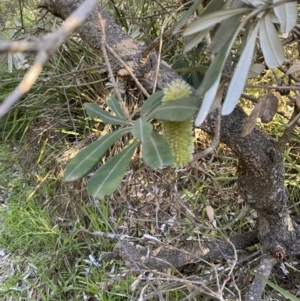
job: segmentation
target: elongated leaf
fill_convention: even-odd
[[[234,109],[242,92],[247,78],[251,63],[254,51],[255,45],[256,40],[259,28],[258,23],[247,41],[246,46],[241,56],[234,74],[229,86],[225,100],[222,107],[222,112],[221,110],[222,115],[227,115],[231,113]]]
[[[279,66],[283,63],[285,59],[283,49],[277,32],[268,13],[259,23],[260,26],[259,31],[260,43],[264,57],[265,61],[269,68],[274,68]]]
[[[244,2],[248,4],[250,4],[254,6],[257,6],[263,4],[264,1],[262,0],[241,0]]]
[[[265,68],[266,67],[262,64],[252,64],[250,67],[247,77],[248,78],[255,77],[260,74],[262,73],[262,72]]]
[[[96,173],[92,176],[87,185],[87,190],[90,195],[98,199],[103,199],[105,196],[110,194],[115,191],[122,180],[130,162],[136,148],[139,144],[139,141],[130,145],[124,149],[118,154],[110,159],[95,172]]]
[[[214,210],[212,206],[208,205],[205,209],[206,209],[206,213],[210,223],[213,223],[214,219],[215,221],[214,214]]]
[[[218,53],[228,40],[236,29],[238,27],[242,14],[230,18],[223,21],[220,25],[216,33],[213,38],[210,48],[212,53]],[[246,4],[239,0],[233,0],[231,3],[230,8],[237,8],[244,7],[247,5]]]
[[[244,32],[241,38],[241,39],[240,43],[241,42],[239,46],[239,52],[241,55],[244,50],[248,39],[250,35],[252,30],[253,30],[253,24],[249,23],[246,24],[245,24],[244,28]]]
[[[238,15],[246,12],[250,10],[247,8],[239,8],[237,9],[232,9],[222,10],[200,17],[190,25],[188,27],[184,32],[183,35],[186,36],[196,33],[209,27],[213,26],[222,21],[232,16]]]
[[[278,98],[271,92],[270,92],[266,95],[265,99],[265,103],[264,101],[260,114],[261,121],[264,123],[267,123],[271,121],[274,117],[277,112],[278,106]]]
[[[232,34],[236,29],[240,22],[240,17],[243,15],[239,15],[237,16],[231,17],[231,18],[222,22],[217,32],[212,41],[210,49],[211,53],[215,54],[219,52]]]
[[[213,27],[208,27],[210,28],[206,28],[206,29],[199,32],[186,44],[184,48],[184,52],[188,52],[189,51],[194,47],[200,43],[207,35]]]
[[[183,98],[176,100],[163,103],[152,112],[149,116],[149,118],[154,119],[173,121],[184,121],[190,119],[195,113],[198,110],[201,103],[201,99],[199,97],[191,96],[189,97]]]
[[[202,40],[209,32],[214,26],[212,26],[210,27],[197,33],[191,40],[186,43],[184,50],[186,52],[190,50],[195,46],[201,42]],[[204,16],[217,11],[223,6],[224,2],[223,0],[213,0],[209,2],[209,3],[202,14],[201,13],[200,18],[204,17]]]
[[[198,88],[199,87],[204,76],[201,76],[201,74],[194,72],[192,73],[191,74],[191,81],[192,85],[194,88]]]
[[[112,96],[108,99],[107,104],[116,115],[117,116],[125,120],[126,121],[125,115],[120,105],[118,99],[114,96]]]
[[[188,18],[192,15],[191,12],[193,13],[195,10],[203,0],[198,0],[199,2],[198,4],[196,0],[187,12],[186,12],[182,18],[175,27],[173,34],[176,34],[182,27],[186,22]],[[214,12],[220,9],[220,8],[223,4],[224,3],[223,0],[213,0],[209,2],[209,3],[202,14],[201,17],[213,12]],[[194,46],[190,48],[192,48],[199,43],[200,43],[201,38],[198,43],[194,44]],[[187,51],[189,50],[184,50]]]
[[[106,135],[102,137],[98,140],[92,143],[88,146],[79,152],[68,164],[65,171],[64,177],[64,181],[69,182],[74,181],[84,176],[98,163],[100,159],[111,146],[120,138],[131,131],[131,128],[124,128],[115,131]]]
[[[145,163],[151,167],[152,168],[159,168],[164,166],[168,166],[173,164],[174,158],[169,144],[165,138],[157,133],[153,131],[149,138],[143,141],[142,144],[142,148],[143,156]]]
[[[207,71],[208,69],[208,67],[204,66],[187,66],[189,67],[178,68],[174,68],[172,69],[178,73],[188,72],[189,73],[194,73],[198,72],[202,73]]]
[[[211,46],[210,48],[212,53],[215,54],[219,52],[226,43],[231,36],[239,25],[242,14],[240,14],[223,21],[217,31],[212,41]]]
[[[113,116],[106,111],[101,108],[100,107],[98,104],[90,103],[85,103],[84,106],[87,111],[88,115],[92,118],[99,117],[103,122],[107,124],[118,125],[130,125],[132,122],[126,120],[117,116]]]
[[[292,30],[297,23],[298,12],[297,7],[297,3],[295,0],[294,2],[282,3],[284,4],[274,6],[274,12],[278,19],[279,19],[280,27],[282,32],[288,32]],[[278,3],[283,1],[279,0],[273,0],[274,4]]]
[[[200,16],[201,17],[207,15],[205,14],[209,14],[217,11],[220,10],[220,7],[223,7],[224,3],[224,1],[222,0],[212,0],[211,2],[210,0],[204,11]]]
[[[296,72],[300,71],[300,61],[298,61],[294,63],[288,70],[286,74],[288,75],[293,73]]]
[[[243,127],[241,135],[241,137],[244,137],[250,134],[253,130],[256,124],[257,119],[259,116],[260,115],[264,100],[265,99],[261,99],[254,107],[252,111],[248,117],[246,118],[245,118]]]
[[[204,0],[196,0],[191,6],[183,15],[176,25],[175,26],[173,30],[173,35],[177,34],[179,31],[186,23],[192,14],[196,11],[198,7],[202,2]]]
[[[141,108],[141,116],[144,117],[148,116],[152,111],[162,103],[161,101],[164,95],[164,93],[162,90],[151,95],[143,104]]]
[[[211,106],[210,111],[209,109],[209,113],[213,112],[215,109],[216,111],[216,109],[221,107],[221,104],[223,99],[225,83],[223,82],[222,81],[219,85],[215,98],[212,105]]]
[[[213,85],[205,94],[201,107],[197,116],[195,120],[195,126],[198,127],[203,123],[207,116],[213,103],[216,96],[219,84],[220,79],[221,77],[221,73],[218,78]]]
[[[146,139],[148,139],[153,130],[153,128],[151,124],[144,119],[142,118],[140,118],[135,121],[132,129],[132,133],[134,136],[135,137],[141,141],[143,141]]]
[[[231,48],[239,31],[242,24],[240,24],[240,25],[232,35],[231,37],[224,46],[212,62],[201,84],[196,93],[196,95],[202,96],[214,85],[216,81],[220,81],[221,72],[222,72],[224,65],[229,54]]]

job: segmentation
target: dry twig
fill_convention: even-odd
[[[37,53],[34,63],[30,70],[25,75],[23,79],[16,89],[10,94],[0,106],[0,118],[4,116],[23,94],[27,92],[35,82],[42,70],[43,66],[49,58],[56,50],[65,41],[68,36],[86,20],[93,9],[97,2],[96,0],[87,0],[79,7],[67,18],[63,24],[57,31],[35,43],[35,45],[30,41],[11,42],[10,47],[7,42],[0,48],[0,52],[7,51],[19,52],[24,51],[36,51]],[[42,3],[41,5],[38,7],[42,7]]]

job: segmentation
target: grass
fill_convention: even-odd
[[[3,202],[0,209],[1,227],[0,246],[4,253],[0,267],[1,282],[0,295],[1,300],[30,300],[29,296],[33,296],[33,300],[73,300],[82,300],[84,294],[96,294],[95,283],[107,281],[106,269],[111,270],[110,263],[105,263],[99,269],[89,258],[97,257],[101,253],[111,249],[113,243],[102,237],[93,238],[88,236],[82,229],[91,228],[95,231],[107,231],[106,224],[100,221],[98,212],[80,199],[73,199],[71,203],[67,196],[67,191],[62,194],[62,183],[53,177],[49,177],[36,189],[39,184],[36,176],[24,173],[11,157],[11,146],[1,146],[1,155],[0,174],[1,184],[0,189]],[[101,209],[107,215],[107,205],[103,204]],[[60,189],[60,197],[59,201],[52,197],[57,196]],[[105,300],[105,296],[100,296],[98,291],[99,300]],[[117,266],[117,261],[112,264]]]
[[[95,300],[128,300],[129,296],[137,297],[144,288],[148,295],[153,293],[139,277],[138,273],[131,274],[122,261],[117,259],[98,261],[101,255],[112,250],[115,242],[96,233],[111,233],[110,224],[117,232],[133,236],[138,240],[145,234],[157,237],[163,242],[174,241],[180,242],[195,235],[195,229],[209,228],[205,212],[205,204],[213,204],[221,224],[229,220],[232,215],[225,216],[221,213],[224,205],[217,209],[218,204],[212,198],[221,191],[207,171],[202,175],[203,179],[197,179],[198,169],[178,171],[175,179],[172,168],[154,172],[147,168],[137,170],[135,162],[131,167],[135,175],[131,180],[125,179],[120,189],[107,202],[95,203],[87,197],[83,191],[84,182],[66,185],[61,181],[57,167],[46,171],[43,163],[33,165],[25,171],[23,164],[27,167],[24,156],[28,162],[36,162],[39,152],[29,152],[30,143],[13,147],[7,144],[1,145],[0,185],[3,202],[0,211],[1,225],[0,248],[4,251],[3,262],[0,269],[1,281],[0,297],[4,300],[29,300],[33,296],[32,300],[81,300],[87,296]],[[185,288],[177,289],[182,286],[177,275],[170,283],[166,280],[158,281],[163,275],[149,277],[157,288],[163,281],[162,291],[173,300],[180,300],[190,293]],[[218,236],[218,233],[206,232],[205,236]],[[137,286],[134,290],[130,287],[137,281]],[[54,146],[46,145],[46,152]],[[198,213],[203,219],[199,225]],[[133,173],[129,172],[127,176],[132,177]],[[225,178],[223,168],[221,177]],[[190,173],[190,180],[185,177]],[[206,273],[204,268],[200,273]],[[177,271],[170,274],[175,276]],[[226,186],[231,184],[225,181]]]
[[[33,144],[31,130],[29,130],[21,142],[11,141],[0,145],[0,195],[1,199],[0,216],[1,220],[0,247],[4,255],[0,257],[0,299],[7,300],[118,300],[138,299],[140,295],[155,300],[155,294],[138,272],[132,272],[121,259],[100,259],[113,250],[116,241],[106,237],[113,230],[120,234],[131,235],[138,243],[145,234],[155,237],[164,243],[180,246],[190,239],[221,238],[251,230],[255,225],[255,212],[243,216],[236,222],[230,223],[246,206],[236,193],[235,170],[237,162],[230,150],[222,145],[213,154],[189,167],[175,171],[171,168],[153,171],[147,167],[136,157],[119,189],[104,202],[97,203],[86,195],[84,180],[69,184],[62,183],[62,173],[66,161],[76,153],[76,149],[86,144],[85,139],[76,143],[67,143],[67,137],[53,144],[46,138],[43,143]],[[162,274],[148,274],[148,278],[167,300],[182,300],[194,294],[197,300],[208,300],[201,290],[193,294],[189,291],[187,283],[210,277],[206,287],[216,290],[217,281],[224,280],[232,263],[228,261],[195,266],[190,270],[186,267],[178,271],[174,269]],[[291,146],[285,150],[287,173],[285,181],[294,192],[290,208],[297,213],[297,160],[292,160],[298,157],[297,132]],[[222,232],[212,228],[207,216],[207,206],[212,206],[217,225]],[[197,130],[196,148],[202,148],[209,143],[208,137]],[[242,292],[246,285],[242,276],[237,281],[237,285]],[[283,282],[279,272],[274,276],[279,284]],[[247,269],[254,268],[258,261],[248,263]],[[249,274],[247,270],[240,269],[238,275]],[[233,286],[233,294],[239,294]]]
[[[84,181],[67,185],[62,182],[60,170],[54,166],[50,168],[42,162],[24,170],[23,164],[28,167],[28,162],[35,162],[40,153],[28,151],[32,144],[24,145],[1,144],[0,182],[2,205],[0,210],[1,224],[0,248],[4,253],[0,267],[0,297],[4,300],[85,300],[121,300],[136,299],[142,294],[153,300],[155,295],[138,273],[132,273],[122,260],[116,259],[101,260],[102,256],[113,249],[115,242],[103,235],[111,233],[110,225],[117,233],[131,235],[138,241],[146,234],[156,237],[162,242],[180,245],[190,238],[195,239],[209,237],[221,238],[246,231],[253,227],[255,216],[251,214],[243,217],[228,228],[225,228],[245,206],[236,193],[235,172],[233,165],[237,163],[229,149],[220,148],[211,156],[191,167],[175,171],[171,169],[152,171],[146,167],[138,168],[142,163],[133,163],[119,190],[104,202],[98,203],[88,198],[84,191]],[[216,289],[216,279],[223,280],[231,264],[231,261],[207,265],[201,265],[194,270],[170,271],[166,274],[158,274],[148,275],[150,280],[167,300],[182,300],[191,294],[183,280],[190,281],[188,277],[197,277],[201,279],[211,275],[207,286]],[[220,229],[224,228],[223,233],[211,228],[206,212],[207,205],[213,207],[217,224]],[[209,300],[199,291],[195,296],[199,300]],[[48,148],[53,149],[51,144],[46,144],[44,152],[49,154]],[[243,285],[239,283],[239,288],[243,290]],[[204,135],[202,141],[207,141]]]

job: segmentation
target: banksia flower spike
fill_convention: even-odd
[[[181,167],[186,165],[192,161],[193,145],[193,135],[192,120],[187,120],[182,122],[170,121],[163,121],[164,135],[168,141],[172,150],[174,157],[174,167]],[[191,92],[190,87],[184,81],[180,80],[175,80],[168,85],[164,90],[164,96],[162,100],[163,103],[176,100],[182,98],[190,96]]]

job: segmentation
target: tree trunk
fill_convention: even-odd
[[[300,253],[300,236],[299,226],[291,218],[287,210],[288,193],[284,185],[284,168],[283,157],[276,147],[276,141],[256,127],[250,135],[241,138],[243,122],[246,115],[241,108],[237,107],[232,114],[223,117],[221,127],[221,140],[233,150],[239,159],[238,176],[238,186],[241,195],[250,206],[257,211],[257,237],[260,243],[262,254],[278,260],[284,260],[288,255]],[[151,94],[154,88],[154,81],[157,63],[157,55],[153,52],[146,58],[142,57],[144,48],[131,38],[109,17],[99,8],[94,11],[86,22],[78,31],[82,39],[86,42],[101,56],[101,30],[99,24],[99,13],[105,21],[106,42],[132,70],[136,77],[140,80],[147,91]],[[56,16],[66,19],[84,0],[42,0],[40,5]],[[180,76],[161,65],[156,89],[161,90],[170,82]],[[111,65],[115,74],[129,80],[119,62],[112,54],[108,52]],[[211,113],[202,128],[209,133],[214,134],[215,114]]]

